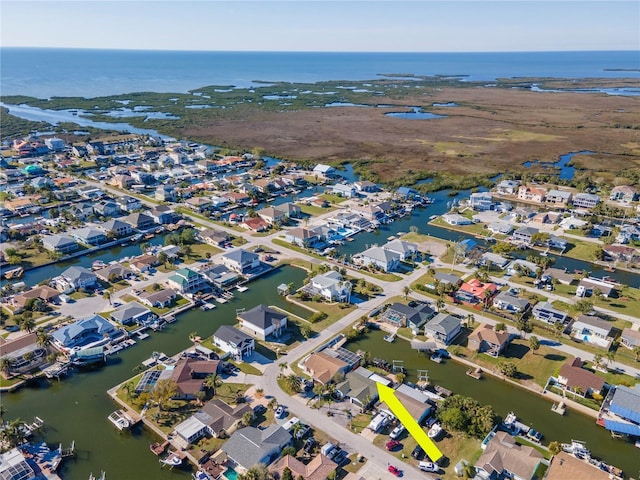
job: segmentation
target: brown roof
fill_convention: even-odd
[[[546,480],[588,479],[591,480],[609,480],[609,474],[590,464],[576,458],[569,454],[564,452],[560,452],[552,458],[546,476]]]
[[[184,359],[180,359],[176,364],[171,378],[176,382],[179,393],[186,395],[194,395],[201,390],[204,379],[208,374],[216,373],[218,369],[219,361],[201,361],[189,358]],[[194,376],[202,377],[204,378],[194,378]]]
[[[37,334],[35,333],[29,333],[13,340],[7,341],[0,344],[0,356],[5,356],[29,346],[36,344]]]
[[[336,471],[337,464],[324,455],[320,453],[306,465],[291,455],[287,455],[281,458],[270,467],[269,471],[276,474],[278,479],[282,478],[283,471],[285,467],[289,468],[295,479],[301,476],[306,480],[325,480],[331,472]]]
[[[252,411],[251,407],[245,403],[232,407],[220,399],[214,399],[204,404],[202,411],[211,417],[211,421],[207,424],[215,433],[224,430],[230,434],[229,430],[233,428],[236,423],[241,420],[244,414]]]
[[[559,371],[559,376],[566,378],[567,380],[566,386],[573,389],[579,387],[583,393],[587,393],[589,389],[591,389],[596,392],[601,392],[605,382],[604,378],[597,375],[587,370],[582,368],[583,361],[579,358],[570,358],[562,365]]]
[[[330,381],[336,373],[347,366],[345,362],[337,358],[331,356],[323,352],[313,352],[308,358],[305,363],[305,367],[311,374],[313,378],[324,384]]]
[[[45,285],[37,286],[30,290],[19,295],[16,295],[13,299],[13,303],[18,306],[23,307],[27,302],[29,300],[33,298],[39,298],[45,301],[50,301],[54,299],[60,295],[60,292],[51,287]]]
[[[411,397],[401,392],[395,392],[396,397],[400,400],[403,406],[404,406],[414,419],[419,419],[424,416],[426,410],[430,408],[430,404],[422,402]],[[381,402],[381,407],[390,410],[392,409],[384,402]]]
[[[483,341],[493,345],[501,345],[509,340],[510,334],[505,331],[499,332],[494,330],[493,326],[486,324],[481,324],[470,334],[469,338],[469,342],[473,341],[477,342],[480,347]]]
[[[505,469],[523,478],[531,478],[539,462],[545,457],[532,447],[517,445],[514,438],[507,433],[498,431],[488,444],[484,452],[476,463],[476,466],[482,468],[489,473],[496,471],[500,473]]]

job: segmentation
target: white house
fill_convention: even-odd
[[[358,195],[356,187],[352,184],[338,184],[333,186],[333,193],[339,195],[346,198],[352,198]]]
[[[400,255],[402,260],[406,260],[411,258],[418,253],[418,245],[414,243],[402,241],[403,240],[393,240],[383,245],[384,249]]]
[[[451,225],[457,226],[458,225],[462,226],[467,225],[471,225],[473,220],[456,213],[451,214],[446,214],[442,215],[442,219],[447,223]]]
[[[229,352],[232,357],[238,360],[251,356],[255,348],[254,338],[235,328],[227,325],[221,325],[213,335],[213,344],[228,354]]]
[[[335,173],[335,168],[329,165],[321,164],[319,164],[315,166],[313,170],[313,174],[324,176],[329,176]]]
[[[284,330],[287,326],[287,316],[275,310],[261,304],[248,311],[239,314],[237,318],[239,322],[239,326],[252,335],[262,340],[266,340],[266,338],[271,336],[275,338],[279,338]]]
[[[310,283],[303,287],[303,290],[307,291],[311,296],[318,295],[322,296],[325,300],[330,302],[332,301],[349,302],[352,286],[351,282],[347,281],[343,281],[342,276],[337,272],[332,270],[324,274],[318,275],[311,279]]]
[[[584,342],[593,344],[608,349],[612,340],[611,336],[612,324],[598,317],[586,315],[581,315],[571,326],[571,335],[575,338]]]
[[[246,273],[260,266],[259,255],[240,248],[227,253],[222,256],[222,261],[224,265],[230,269],[242,274]]]
[[[475,210],[480,211],[486,211],[492,209],[493,205],[492,195],[488,192],[478,192],[470,194],[469,206]]]
[[[354,259],[363,265],[374,265],[386,272],[394,270],[398,267],[401,258],[400,254],[391,251],[381,247],[374,246],[362,252]]]

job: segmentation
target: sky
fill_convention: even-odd
[[[6,46],[128,49],[241,51],[364,51],[387,52],[565,51],[570,50],[640,50],[640,1],[558,1],[554,0],[456,1],[339,1],[335,0],[247,1],[166,1],[158,0],[126,1],[58,1],[0,0],[0,45]]]

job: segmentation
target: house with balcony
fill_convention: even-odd
[[[489,192],[478,192],[470,194],[469,205],[473,210],[478,211],[485,211],[492,210],[494,206],[492,196]]]
[[[144,213],[139,212],[135,212],[128,215],[122,219],[122,220],[130,225],[133,229],[138,230],[145,230],[155,225],[154,219]]]
[[[131,226],[127,223],[119,220],[111,219],[98,226],[108,235],[108,233],[117,237],[123,237],[131,235],[132,231]]]
[[[245,357],[250,357],[255,349],[255,342],[254,338],[231,326],[225,325],[221,325],[215,332],[213,335],[213,344],[224,352],[230,354],[235,360],[242,361]]]
[[[529,227],[522,227],[514,231],[513,236],[514,241],[528,245],[531,245],[533,242],[533,236],[540,232],[537,228]]]
[[[106,242],[107,238],[104,232],[95,228],[89,227],[78,229],[70,232],[71,237],[80,242],[86,245],[96,246]]]
[[[78,250],[79,246],[75,240],[68,235],[58,234],[51,235],[46,235],[42,236],[42,244],[44,248],[50,251],[59,253],[63,254],[73,252]]]
[[[275,207],[267,207],[262,209],[261,209],[256,212],[258,216],[265,221],[270,225],[277,223],[281,223],[285,221],[287,217],[284,212],[279,209]]]
[[[124,333],[107,320],[98,315],[78,320],[68,325],[62,327],[52,333],[52,342],[55,347],[64,352],[68,352],[73,349],[77,350],[97,346],[104,345],[115,339],[124,335]]]
[[[318,295],[322,297],[325,301],[330,302],[336,301],[349,303],[352,288],[352,284],[348,280],[344,280],[338,272],[332,270],[323,274],[315,275],[307,285],[303,286],[301,290],[308,293],[312,297]]]
[[[332,193],[339,196],[346,198],[353,198],[358,196],[358,191],[354,184],[342,184],[340,183],[333,186]]]
[[[315,231],[308,228],[302,227],[295,227],[285,232],[285,241],[294,245],[302,246],[307,247],[311,247],[319,241],[320,241],[320,237]]]
[[[238,327],[255,337],[262,340],[269,340],[279,339],[283,334],[287,328],[287,315],[261,304],[249,310],[238,314],[237,319],[239,323]]]
[[[38,345],[37,338],[37,333],[29,333],[10,340],[0,339],[0,359],[5,359],[9,361],[9,374],[17,374],[29,371],[45,363],[48,352],[45,346]]]
[[[172,209],[168,206],[164,205],[157,205],[150,210],[145,213],[153,219],[156,224],[162,225],[175,223],[180,220],[180,216]]]
[[[526,186],[520,186],[518,190],[518,199],[535,203],[543,203],[546,197],[547,191],[545,188],[532,187]]]
[[[491,282],[485,283],[476,278],[474,278],[466,282],[463,282],[455,293],[455,298],[462,302],[468,303],[473,305],[480,304],[489,305],[493,296],[494,296],[497,291],[497,286]]]
[[[198,273],[186,267],[178,270],[168,278],[167,285],[171,288],[176,290],[181,293],[195,293],[199,291],[203,291],[209,288],[208,283],[204,277]]]
[[[461,331],[461,324],[460,319],[451,315],[444,313],[438,313],[437,315],[427,322],[424,328],[425,336],[429,336],[446,345],[449,345],[453,340]]]
[[[398,267],[401,259],[401,255],[385,248],[375,246],[369,248],[357,255],[357,257],[353,259],[364,266],[373,266],[385,272],[393,271]]]
[[[590,209],[596,206],[600,203],[600,197],[595,194],[583,193],[579,193],[574,196],[572,203],[574,207],[581,208]]]
[[[518,180],[502,180],[496,185],[495,189],[497,194],[504,195],[513,195],[517,193],[520,183]]]
[[[561,207],[567,206],[571,201],[573,197],[572,193],[568,191],[554,189],[550,189],[547,193],[545,197],[545,203],[556,206]]]
[[[241,274],[245,274],[249,273],[260,266],[260,259],[258,254],[240,248],[224,254],[222,258],[223,265],[236,272]]]
[[[92,272],[86,268],[79,266],[72,266],[62,272],[60,276],[66,281],[68,282],[71,287],[76,290],[85,290],[97,287],[98,283],[97,276]]]
[[[120,206],[116,202],[109,200],[102,200],[93,204],[93,209],[95,214],[105,218],[118,216],[120,213]]]
[[[470,335],[468,338],[468,348],[472,350],[492,356],[497,358],[509,344],[512,338],[511,334],[505,331],[496,331],[492,325],[484,324],[480,324]]]
[[[400,240],[392,240],[381,246],[386,250],[390,251],[399,255],[402,261],[406,261],[411,259],[415,257],[419,252],[417,244]]]
[[[636,201],[638,197],[638,191],[635,187],[626,185],[614,187],[611,191],[609,199],[613,201],[620,201],[628,203],[631,202]]]

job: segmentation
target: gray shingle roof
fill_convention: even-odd
[[[252,340],[252,337],[233,327],[226,325],[221,325],[216,331],[213,336],[227,343],[231,343],[237,345],[241,344],[243,341]]]
[[[274,424],[264,430],[260,430],[254,427],[246,427],[235,431],[222,447],[223,451],[236,462],[247,469],[258,463],[273,451],[278,451],[290,442],[291,438],[290,434],[280,426]]]
[[[287,316],[262,304],[261,304],[239,315],[240,318],[249,323],[264,330],[271,326],[274,320],[281,320]]]

